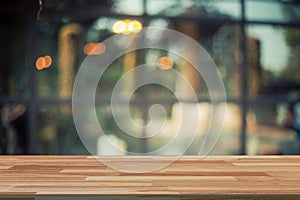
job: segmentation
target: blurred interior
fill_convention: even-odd
[[[227,98],[226,105],[226,116],[221,136],[210,155],[295,155],[300,154],[300,0],[294,0],[166,0],[3,0],[0,9],[0,133],[0,154],[29,154],[86,155],[90,154],[82,143],[77,133],[72,116],[72,90],[76,73],[86,56],[101,56],[105,51],[105,47],[101,42],[115,34],[137,35],[142,27],[157,27],[173,29],[187,35],[201,44],[214,60],[224,82]],[[138,88],[130,101],[131,118],[137,123],[145,125],[149,122],[148,110],[152,104],[162,104],[167,112],[166,126],[157,136],[143,141],[130,137],[120,129],[114,121],[110,105],[110,99],[113,88],[120,77],[129,70],[142,63],[157,63],[157,70],[176,69],[186,77],[197,94],[198,103],[189,102],[189,91],[180,87],[180,83],[171,76],[163,77],[173,81],[176,88],[190,104],[191,120],[199,118],[201,122],[197,138],[184,154],[189,155],[197,155],[200,143],[210,119],[210,97],[205,83],[188,61],[169,52],[155,49],[144,49],[130,52],[116,59],[109,67],[101,78],[101,86],[98,87],[96,97],[96,111],[98,119],[106,135],[118,144],[120,148],[129,152],[149,152],[161,147],[171,138],[178,123],[178,100],[167,88],[152,84]],[[94,135],[94,154],[114,154],[119,152],[110,152],[110,147],[102,141],[100,135]],[[149,38],[154,42],[161,42],[165,40],[161,32]],[[193,111],[196,106],[201,113],[193,118]],[[121,28],[131,23],[134,29]],[[135,84],[137,77],[133,77],[131,84]],[[125,45],[126,41],[119,41],[120,46]],[[176,48],[176,44],[167,44],[172,48]],[[188,123],[185,133],[189,134]],[[87,127],[91,133],[94,127]],[[178,150],[174,146],[173,154]],[[147,135],[152,133],[135,133]]]

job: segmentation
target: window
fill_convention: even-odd
[[[185,34],[202,45],[216,63],[225,87],[227,98],[225,104],[227,110],[221,136],[211,153],[215,155],[250,154],[298,154],[300,127],[295,117],[292,125],[287,122],[290,114],[297,115],[300,96],[299,61],[300,31],[300,3],[295,0],[215,0],[211,1],[197,0],[178,1],[140,0],[43,1],[42,7],[35,1],[5,1],[1,7],[0,40],[0,103],[1,119],[0,130],[1,154],[72,154],[107,153],[109,146],[105,147],[93,124],[84,127],[84,131],[89,134],[88,141],[83,141],[77,133],[72,116],[72,95],[74,82],[79,69],[86,57],[101,56],[108,48],[102,42],[116,33],[125,32],[121,27],[131,24],[133,32],[129,40],[117,40],[116,48],[122,48],[128,45],[134,46],[136,42],[134,32],[143,26],[168,28]],[[180,119],[179,115],[178,98],[170,89],[179,92],[185,103],[194,105],[186,108],[190,114],[189,122],[197,118],[192,112],[196,107],[201,110],[199,114],[199,128],[195,139],[184,154],[193,155],[197,154],[209,123],[211,114],[210,93],[204,80],[195,70],[189,61],[169,51],[153,49],[140,49],[131,51],[116,58],[104,72],[96,89],[95,111],[100,125],[107,136],[130,154],[153,151],[163,147],[173,138]],[[158,80],[166,80],[172,83],[169,88],[156,84],[149,84],[137,88],[130,98],[129,107],[131,122],[125,115],[121,122],[131,134],[126,134],[114,119],[110,101],[115,86],[125,73],[144,63],[155,63],[148,70],[133,76],[122,86],[125,93],[136,86],[139,81],[145,79],[151,73],[156,73]],[[169,42],[162,32],[157,32],[147,36],[150,42],[165,43],[168,48],[182,48],[186,52],[190,51],[188,47],[181,47],[176,43]],[[185,77],[196,93],[197,102],[191,102],[190,93],[177,78],[165,71],[169,69],[175,69]],[[138,127],[153,123],[153,127],[165,121],[165,127],[157,134],[145,139],[152,133]],[[155,115],[153,104],[160,104],[165,110],[166,118],[161,118]],[[121,99],[117,102],[120,108],[126,107],[126,102]],[[189,138],[189,125],[185,123],[184,130]],[[82,110],[82,117],[88,120],[89,116]],[[181,150],[180,144],[171,153]],[[85,148],[84,142],[89,142],[89,150]],[[154,119],[148,113],[152,108]],[[100,68],[105,66],[99,63]]]

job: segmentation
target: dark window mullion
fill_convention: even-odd
[[[36,73],[35,64],[36,46],[37,30],[37,22],[36,17],[34,12],[29,12],[27,16],[27,25],[28,31],[27,29],[26,57],[27,59],[26,66],[29,70],[29,83],[30,99],[27,110],[28,110],[28,118],[27,122],[28,130],[23,132],[27,132],[27,148],[26,153],[31,154],[39,154],[38,148],[37,129],[37,116],[38,112],[37,111],[38,107],[37,98],[38,94],[37,87]],[[30,2],[28,5],[29,10],[36,10],[36,6]]]
[[[246,133],[247,126],[246,115],[247,117],[248,97],[248,68],[247,47],[247,38],[246,29],[245,8],[245,0],[241,0],[241,4],[242,22],[240,28],[241,26],[241,41],[242,59],[241,66],[240,64],[241,70],[241,88],[240,86],[241,92],[240,100],[241,112],[241,119],[242,125],[241,123],[240,143],[240,154],[243,155],[247,154],[246,149],[247,131]]]

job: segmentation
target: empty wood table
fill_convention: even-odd
[[[203,159],[193,156],[184,156],[165,168],[153,172],[137,173],[128,173],[115,170],[101,163],[94,156],[0,156],[0,200],[7,199],[99,199],[139,198],[150,199],[156,198],[161,199],[281,199],[300,199],[300,156],[257,156],[253,157],[245,156],[209,156]],[[143,157],[127,156],[125,157],[101,157],[107,161],[117,161],[121,165],[130,163],[137,160],[145,165],[161,161],[162,157]]]

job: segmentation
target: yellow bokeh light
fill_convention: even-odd
[[[140,32],[142,28],[142,24],[138,21],[137,20],[133,20],[129,23],[128,28],[128,30],[129,28],[131,32],[136,33]]]
[[[158,67],[162,70],[168,70],[172,68],[174,63],[173,62],[171,58],[167,57],[161,57],[157,62]]]
[[[134,20],[126,19],[124,20],[119,20],[113,24],[112,29],[113,32],[119,34],[124,34],[137,33],[141,31],[142,29],[142,24],[138,20]]]
[[[126,35],[131,33],[130,26],[129,26],[131,22],[131,20],[127,19],[123,20],[123,21],[125,25],[125,28],[122,33]]]
[[[86,55],[100,55],[104,53],[105,49],[105,45],[102,43],[97,42],[93,43],[88,43],[85,45],[83,50]]]
[[[119,34],[125,31],[126,27],[126,24],[123,20],[119,20],[115,22],[112,27],[112,31],[115,33]]]

